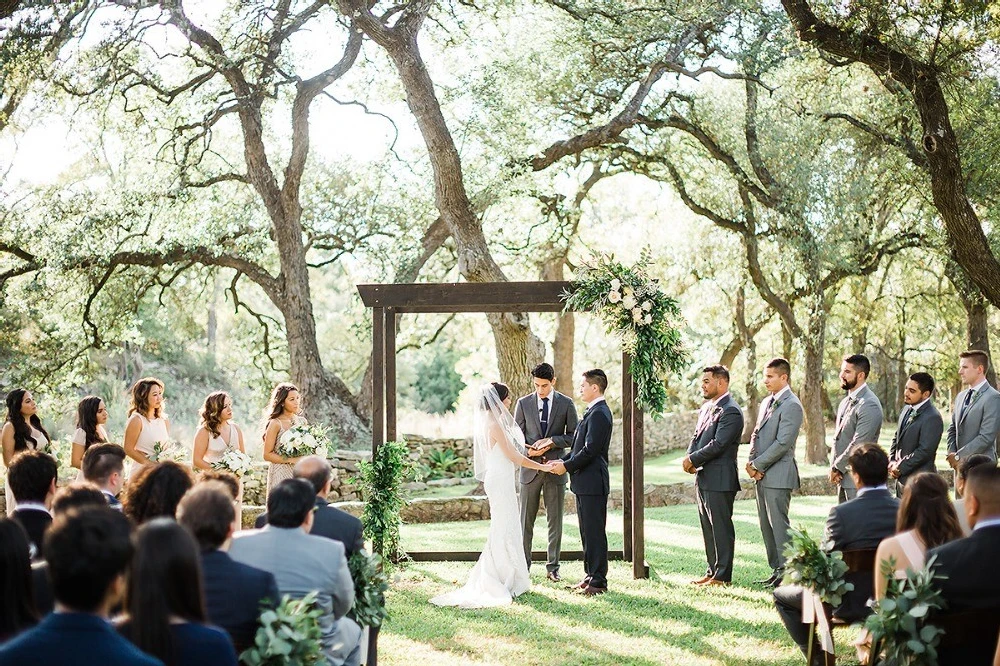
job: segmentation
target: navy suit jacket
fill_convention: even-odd
[[[35,547],[33,560],[37,561],[43,557],[43,544],[44,536],[52,522],[52,516],[48,512],[30,508],[24,509],[16,508],[9,517],[21,524],[28,536],[30,543]]]
[[[233,560],[225,551],[214,550],[202,553],[204,589],[208,622],[225,630],[231,638],[238,654],[252,645],[259,625],[258,621],[263,605],[276,606],[280,599],[276,582],[273,574]]]
[[[43,619],[39,625],[13,639],[0,648],[0,666],[23,666],[29,664],[43,664],[47,666],[91,666],[97,664],[104,666],[163,666],[162,662],[144,653],[116,632],[107,620],[92,614],[80,613],[53,613]]]
[[[696,485],[700,490],[709,491],[735,492],[741,489],[737,468],[738,449],[744,426],[744,417],[741,409],[730,394],[713,407],[702,408],[710,410],[687,448],[687,453],[692,464],[697,468]]]
[[[576,495],[608,495],[610,491],[610,483],[608,467],[608,456],[613,424],[611,411],[606,401],[602,400],[588,410],[576,428],[571,453],[562,460],[570,477],[570,489]]]
[[[356,552],[364,549],[363,526],[359,519],[342,510],[330,505],[326,499],[317,497],[315,502],[314,521],[310,534],[335,540],[341,542],[345,546],[346,555],[348,559]],[[255,528],[259,529],[267,525],[267,513],[259,515],[255,522]]]

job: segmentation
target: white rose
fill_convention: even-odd
[[[618,291],[612,290],[608,295],[609,302],[613,303],[617,303],[622,300],[622,296]]]
[[[616,278],[611,281],[610,286],[612,291],[618,291],[621,287],[621,283],[619,279]]]
[[[638,323],[643,320],[643,314],[640,308],[634,308],[632,311],[632,317],[634,322]]]
[[[626,286],[623,291],[623,293],[627,296],[631,296],[635,293],[634,292],[633,288],[629,286]]]
[[[622,304],[624,308],[631,310],[636,306],[636,301],[634,297],[630,294],[626,294],[622,300]]]
[[[642,303],[642,309],[647,312],[651,311],[652,307],[652,303],[648,300]]]
[[[643,318],[643,323],[648,325],[652,323],[652,317],[649,313]]]

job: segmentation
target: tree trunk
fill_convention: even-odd
[[[218,274],[216,272],[212,277],[213,283],[210,302],[209,302],[206,332],[206,346],[210,367],[214,370],[216,366],[217,356],[217,342],[218,320],[217,310],[218,302],[221,290],[221,285]]]
[[[553,364],[557,379],[561,378],[560,386],[562,391],[568,395],[573,395],[575,385],[574,364],[575,340],[575,321],[573,312],[563,312],[557,315],[557,326],[553,344]],[[551,257],[542,264],[541,279],[545,281],[561,281],[565,279],[566,252],[564,251]]]
[[[747,371],[745,379],[745,388],[747,399],[747,403],[745,407],[746,417],[744,423],[744,430],[741,436],[740,442],[749,442],[757,421],[760,395],[758,387],[758,382],[756,348],[754,333],[747,325],[745,314],[745,290],[742,284],[737,293],[735,320],[743,345],[747,352]]]
[[[812,297],[818,304],[809,315],[807,326],[807,336],[804,341],[805,353],[805,370],[802,388],[802,400],[805,418],[806,436],[806,461],[811,464],[829,464],[828,448],[825,438],[825,423],[823,405],[824,384],[823,379],[823,363],[824,359],[826,314],[823,296],[819,294]]]
[[[946,263],[946,274],[954,286],[965,311],[967,319],[967,339],[968,349],[978,349],[990,353],[988,323],[989,305],[982,293],[971,280],[967,272],[952,258]],[[992,361],[987,372],[987,379],[991,386],[996,387],[996,372]]]

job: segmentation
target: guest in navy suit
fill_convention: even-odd
[[[39,617],[34,601],[31,577],[30,548],[27,536],[20,524],[10,519],[0,518],[0,643],[8,640],[25,630],[37,624]]]
[[[237,666],[237,658],[233,644],[228,635],[219,628],[207,625],[197,544],[192,536],[171,518],[154,518],[138,528],[136,535],[136,552],[130,568],[126,596],[127,615],[118,625],[119,631],[144,651],[159,658],[168,666]]]
[[[145,654],[114,631],[107,619],[110,608],[119,602],[125,585],[124,573],[133,553],[128,520],[120,513],[102,507],[82,509],[68,516],[58,516],[45,539],[46,552],[57,609],[37,626],[0,647],[0,666],[22,666],[26,664],[42,664],[49,666],[163,666],[162,662]]]
[[[105,443],[92,445],[84,455],[82,466],[82,472],[85,479],[99,487],[105,495],[108,505],[117,510],[122,510],[122,504],[117,497],[124,484],[124,463],[126,455],[124,449],[117,444]]]
[[[43,555],[43,536],[53,521],[49,510],[56,488],[58,469],[56,461],[49,455],[41,451],[29,450],[16,455],[8,470],[8,481],[17,506],[9,516],[18,521],[25,530],[32,546],[32,559],[40,559]]]
[[[293,468],[293,478],[304,478],[311,483],[316,494],[315,507],[313,515],[313,525],[309,534],[325,537],[341,542],[344,546],[348,560],[354,553],[364,549],[363,528],[361,521],[350,514],[329,504],[327,498],[330,491],[332,479],[332,469],[328,461],[322,457],[313,455],[300,459]],[[255,528],[259,529],[268,524],[267,514],[263,513],[255,522]]]
[[[182,500],[178,508],[178,521],[195,537],[201,550],[201,561],[203,573],[206,608],[208,621],[227,631],[235,646],[238,654],[252,645],[259,625],[259,616],[263,607],[274,607],[279,600],[278,588],[273,574],[232,560],[226,551],[232,538],[235,513],[233,501],[222,482],[198,483]]]

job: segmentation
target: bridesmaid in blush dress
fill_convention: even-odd
[[[157,378],[148,377],[139,380],[132,386],[129,415],[123,440],[123,446],[127,455],[131,458],[130,476],[141,467],[150,462],[148,456],[152,454],[155,443],[168,441],[169,434],[169,422],[163,410],[165,384]]]
[[[293,466],[300,458],[286,458],[276,451],[280,437],[293,426],[306,423],[305,419],[299,416],[300,406],[300,394],[296,386],[290,383],[281,383],[275,387],[266,413],[263,440],[263,458],[270,463],[267,484],[267,494],[279,482],[292,476]]]
[[[9,466],[15,455],[23,451],[42,449],[48,446],[50,439],[37,414],[37,406],[31,393],[25,389],[19,388],[9,392],[6,397],[7,415],[0,434],[0,442],[2,442],[2,456],[5,467]],[[10,516],[17,505],[5,479],[6,515]]]
[[[218,391],[207,396],[201,410],[201,423],[194,439],[192,464],[196,470],[211,470],[214,463],[220,462],[227,449],[231,448],[245,453],[243,435],[241,431],[233,421],[233,401],[226,392]],[[236,502],[237,525],[241,524],[243,494],[242,481],[240,481]]]

